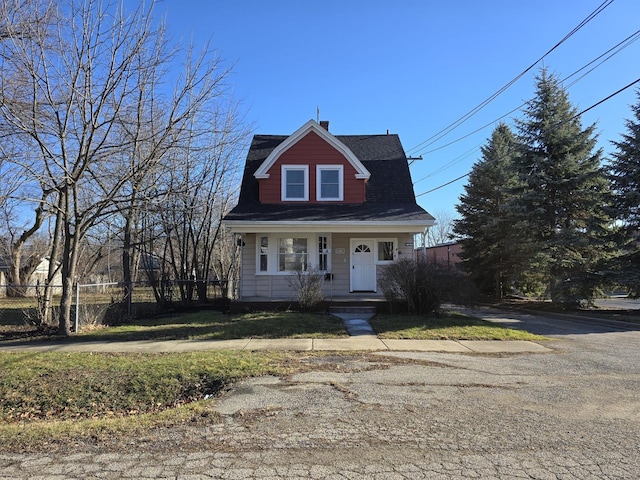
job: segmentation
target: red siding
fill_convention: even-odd
[[[336,203],[334,202],[316,202],[316,165],[343,165],[344,179],[344,203],[363,203],[365,199],[365,181],[355,179],[356,170],[341,153],[314,132],[310,132],[283,153],[268,171],[270,178],[259,180],[260,198],[260,203],[282,203],[281,198],[281,165],[309,165],[309,203]],[[286,202],[290,203],[301,203],[299,202]]]

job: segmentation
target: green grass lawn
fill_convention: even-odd
[[[198,340],[224,340],[246,338],[338,338],[349,336],[341,321],[327,314],[291,312],[262,312],[239,314],[226,314],[213,310],[203,310],[197,312],[172,314],[148,319],[137,319],[120,326],[82,328],[78,334],[74,334],[69,340],[73,342],[193,339]],[[425,316],[398,314],[379,314],[371,320],[372,326],[381,338],[405,339],[528,340],[539,340],[543,338],[521,330],[516,330],[469,316],[452,312],[447,314]],[[12,322],[0,329],[0,339],[15,336],[16,323]]]
[[[84,438],[105,432],[130,434],[138,429],[184,421],[192,421],[202,413],[212,414],[210,403],[200,401],[216,394],[223,388],[239,378],[269,374],[284,375],[297,368],[300,362],[293,354],[227,351],[172,354],[11,353],[0,353],[0,450],[28,447],[41,442]]]
[[[178,314],[143,320],[135,320],[128,324],[114,327],[98,328],[81,331],[77,337],[84,341],[152,340],[194,339],[203,340],[223,340],[245,338],[330,338],[347,337],[348,334],[340,320],[327,314],[319,314],[292,312],[261,312],[231,315],[212,310],[204,310],[198,312]]]
[[[545,337],[524,331],[510,328],[474,317],[454,312],[447,312],[441,315],[420,316],[416,315],[379,315],[373,318],[370,322],[380,338],[394,339],[449,340],[530,340],[534,341],[547,339]]]
[[[210,352],[160,354],[26,353],[0,353],[0,450],[27,448],[47,442],[73,441],[103,435],[134,435],[136,431],[183,422],[217,421],[211,402],[201,401],[214,395],[239,378],[269,374],[280,375],[311,368],[306,359],[328,353],[214,351]],[[232,315],[211,311],[200,311],[135,321],[127,325],[89,329],[72,336],[68,341],[118,341],[156,339],[313,338],[347,337],[341,321],[328,315],[290,312],[267,312]],[[447,339],[539,340],[545,338],[455,313],[439,316],[379,315],[370,321],[381,338]],[[334,352],[329,355],[359,355],[356,351],[338,354]]]

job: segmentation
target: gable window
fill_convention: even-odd
[[[318,201],[343,201],[343,165],[318,165],[316,168],[316,196]]]
[[[287,271],[307,271],[308,257],[307,238],[280,238],[278,242],[278,271],[282,272]]]
[[[303,165],[282,165],[282,201],[307,201],[309,196],[308,175],[309,166]]]

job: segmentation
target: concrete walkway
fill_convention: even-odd
[[[273,350],[286,351],[407,351],[430,352],[475,353],[545,353],[553,350],[537,343],[528,341],[479,341],[427,340],[403,340],[381,339],[374,335],[359,335],[346,338],[322,339],[249,339],[223,340],[176,340],[154,341],[98,342],[35,342],[31,341],[17,342],[0,342],[0,352],[136,352],[140,353],[205,351],[226,350],[257,351]]]
[[[350,313],[334,312],[332,315],[342,320],[345,327],[350,336],[371,335],[375,335],[375,332],[369,322],[369,320],[375,316],[375,313]]]

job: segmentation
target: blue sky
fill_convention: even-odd
[[[424,143],[486,100],[546,53],[602,4],[602,0],[539,0],[535,1],[487,0],[434,1],[430,0],[324,0],[311,2],[300,0],[161,0],[154,11],[165,18],[173,39],[193,40],[196,45],[210,41],[234,71],[230,79],[235,97],[241,99],[255,133],[290,134],[311,118],[315,120],[318,106],[321,120],[329,120],[332,134],[398,133],[408,155],[424,157],[410,166],[418,202],[431,213],[449,212],[452,216],[466,180],[460,180],[430,193],[422,194],[469,172],[498,119],[533,97],[535,75],[543,64],[562,80],[640,29],[640,2],[636,0],[616,0],[487,106],[438,141]],[[640,77],[640,41],[636,41],[571,86],[578,75],[565,82],[571,102],[582,111]],[[610,143],[624,132],[624,120],[631,118],[630,105],[635,104],[638,84],[583,115],[583,126],[597,122],[600,144],[606,153],[612,150]],[[503,119],[510,125],[522,114],[517,110]]]

